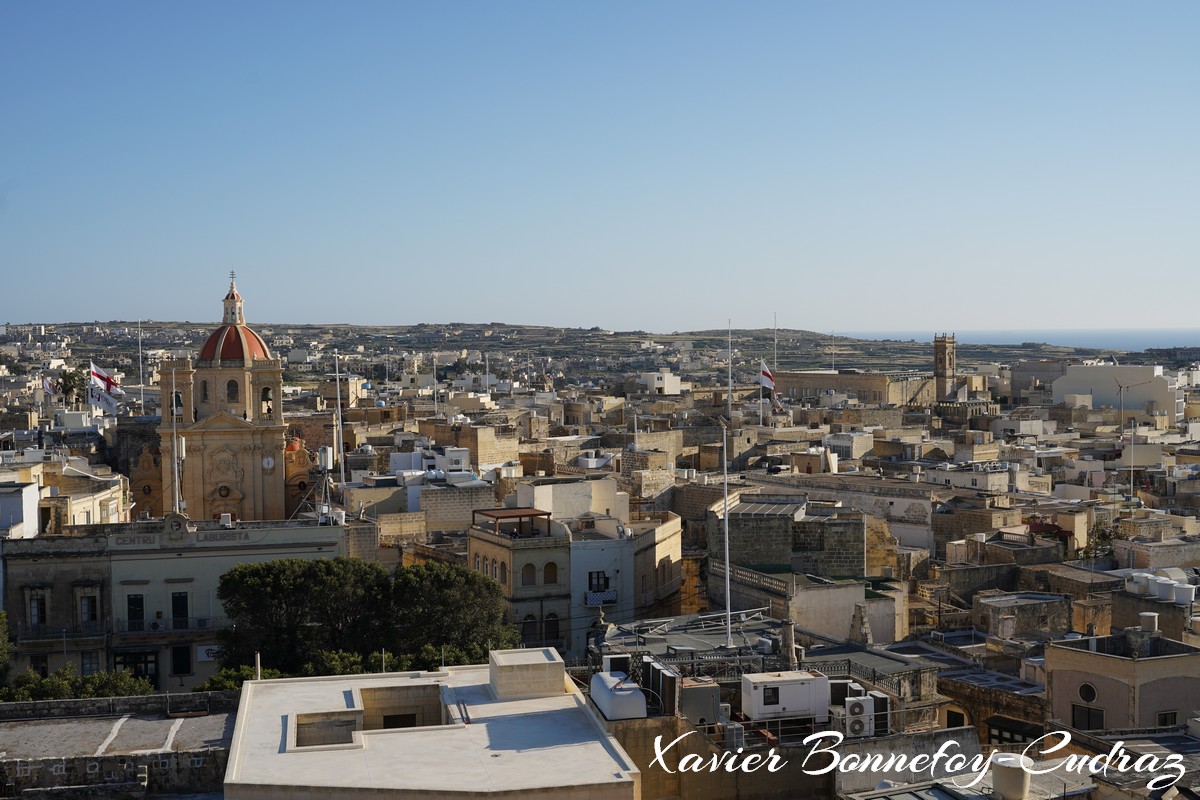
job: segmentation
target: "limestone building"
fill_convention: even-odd
[[[235,520],[287,519],[285,450],[287,433],[282,416],[282,361],[271,353],[263,338],[246,324],[242,298],[231,275],[231,283],[223,302],[223,320],[202,346],[195,361],[184,359],[164,362],[160,368],[166,398],[159,434],[162,495],[165,509],[173,509],[175,488],[175,441],[179,441],[179,495],[191,519],[217,519],[228,513]]]

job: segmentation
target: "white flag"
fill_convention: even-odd
[[[116,380],[111,377],[92,362],[91,365],[91,380],[92,384],[113,395],[123,395],[126,393],[120,387]]]
[[[765,363],[765,361],[760,361],[760,373],[759,382],[763,387],[771,389],[773,391],[775,388],[775,381],[773,375]]]
[[[88,391],[90,404],[101,409],[106,413],[112,415],[116,415],[118,407],[118,401],[108,394],[102,391],[97,386],[91,385]]]

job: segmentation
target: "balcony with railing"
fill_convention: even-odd
[[[119,619],[115,621],[114,628],[116,633],[136,635],[158,635],[166,633],[191,632],[203,632],[231,627],[231,623],[227,618],[202,616],[203,617],[176,617],[157,619]]]
[[[18,641],[25,641],[68,638],[68,639],[98,637],[104,636],[107,632],[106,624],[102,621],[86,621],[68,625],[44,623],[19,623],[18,628]]]
[[[603,591],[588,591],[585,596],[584,606],[588,607],[594,607],[618,602],[618,593],[616,588],[611,588]]]

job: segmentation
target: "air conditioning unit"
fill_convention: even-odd
[[[846,731],[848,737],[862,737],[874,735],[874,704],[875,698],[869,697],[848,697],[845,702],[846,722]]]
[[[721,703],[719,706],[719,719],[723,722],[728,722],[731,717],[732,711],[732,706],[728,703]]]
[[[196,627],[200,629],[206,629],[211,627],[211,618],[199,617],[201,618],[196,618]]]
[[[870,691],[867,696],[874,701],[874,735],[885,736],[891,732],[890,718],[891,698],[885,693],[878,691]]]
[[[231,529],[233,526],[232,517],[232,513],[220,513],[220,526],[225,529]]]

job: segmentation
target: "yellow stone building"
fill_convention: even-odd
[[[162,421],[159,429],[164,511],[173,508],[176,482],[175,441],[179,441],[178,487],[182,510],[192,519],[216,519],[227,512],[235,520],[277,520],[287,518],[286,475],[293,467],[285,465],[287,430],[282,417],[282,361],[271,353],[262,337],[245,323],[243,300],[232,277],[224,302],[223,323],[208,337],[194,362],[190,359],[165,361],[160,368],[164,399]]]

